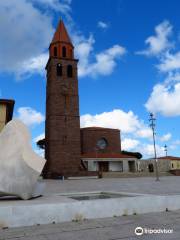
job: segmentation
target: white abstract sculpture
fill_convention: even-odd
[[[17,120],[12,120],[5,126],[0,134],[0,196],[17,196],[23,199],[29,199],[34,196],[34,192],[37,187],[37,182],[38,178],[41,173],[46,161],[46,160],[35,153],[32,149],[30,142],[31,138],[29,132],[27,128],[21,121]]]

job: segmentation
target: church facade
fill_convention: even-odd
[[[46,66],[47,76],[46,99],[45,147],[45,157],[47,161],[44,171],[44,176],[50,178],[60,176],[78,176],[90,174],[101,171],[136,171],[136,159],[131,156],[123,155],[121,152],[120,131],[117,129],[113,129],[93,127],[80,129],[79,105],[78,84],[78,77],[77,68],[78,60],[74,58],[74,47],[62,20],[61,19],[55,33],[49,48],[49,59]]]

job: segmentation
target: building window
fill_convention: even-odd
[[[62,66],[59,62],[57,65],[57,76],[62,76]]]
[[[100,138],[97,142],[96,147],[97,145],[98,149],[102,149],[101,150],[105,149],[108,145],[108,143],[106,139],[104,138]]]
[[[57,47],[54,47],[54,55],[56,58],[57,54]]]
[[[66,47],[64,45],[62,48],[62,57],[64,57],[65,59],[66,55]]]
[[[72,65],[68,65],[67,68],[67,76],[69,77],[73,77],[73,70]]]
[[[174,168],[174,164],[173,163],[171,164],[172,168]]]

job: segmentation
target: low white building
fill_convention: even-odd
[[[88,171],[107,172],[136,172],[138,168],[138,163],[137,158],[127,155],[120,153],[86,153],[88,154],[83,154],[81,157],[81,159],[86,167],[87,167]]]

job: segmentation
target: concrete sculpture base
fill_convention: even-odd
[[[180,195],[174,195],[164,196],[132,193],[114,192],[120,194],[127,194],[132,196],[130,197],[125,197],[117,198],[80,201],[69,198],[68,195],[72,196],[74,194],[61,195],[54,195],[44,196],[41,198],[34,199],[34,201],[1,201],[0,208],[0,228],[30,226],[40,224],[47,224],[64,222],[71,221],[82,221],[83,219],[87,219],[104,218],[117,216],[136,215],[153,212],[174,211],[180,209]],[[73,193],[76,195],[77,197],[77,193]],[[86,193],[80,193],[83,194],[88,194]]]
[[[17,120],[12,120],[6,125],[0,134],[0,196],[17,196],[25,200],[32,198],[34,196],[34,192],[37,188],[37,182],[38,178],[41,173],[46,161],[46,160],[35,153],[32,149],[30,141],[31,139],[29,132],[27,128],[21,121]]]

